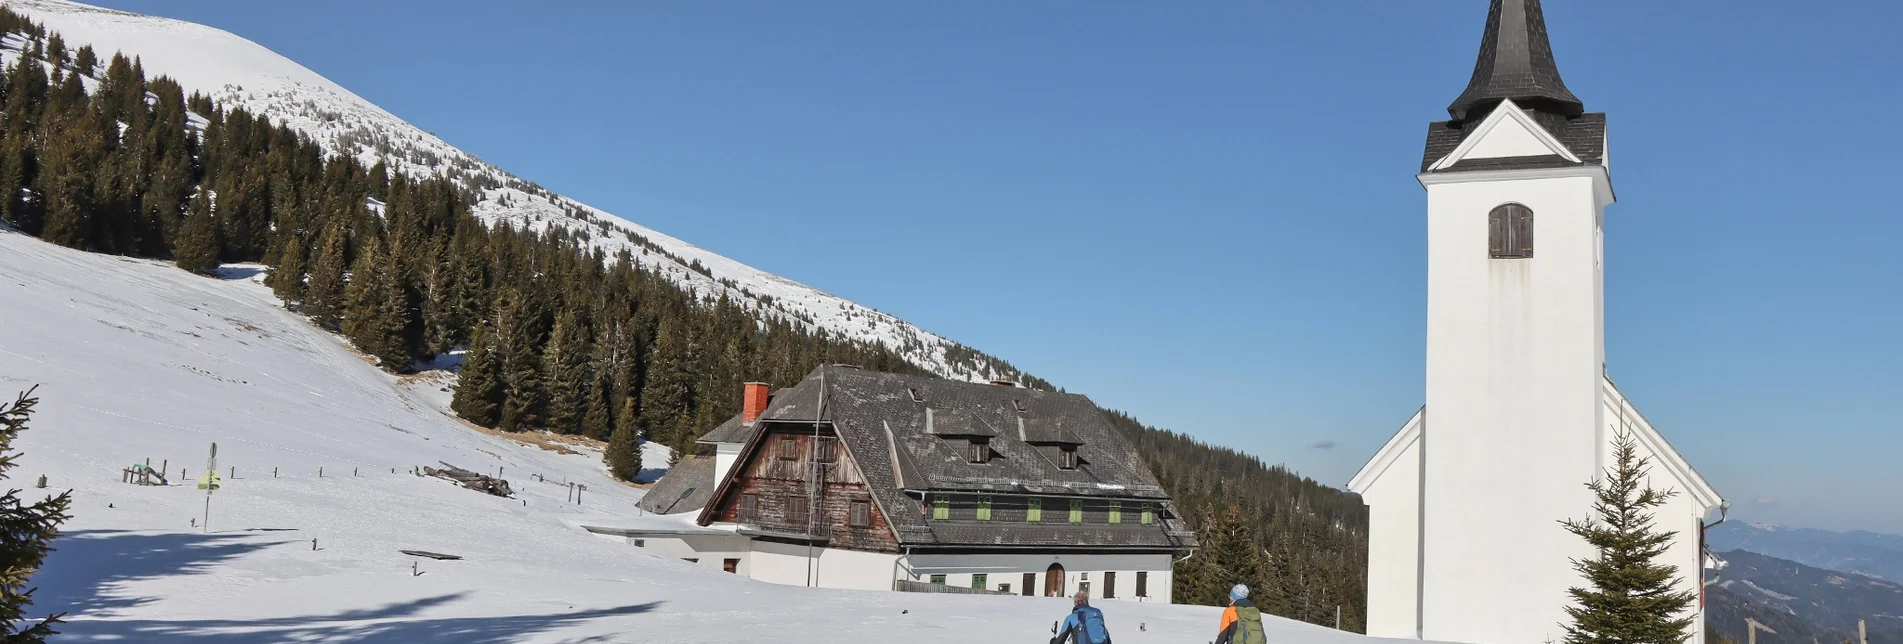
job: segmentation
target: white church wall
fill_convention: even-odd
[[[1472,172],[1422,176],[1428,190],[1429,274],[1426,413],[1432,432],[1424,443],[1422,580],[1423,638],[1467,643],[1559,640],[1567,589],[1578,580],[1567,560],[1587,554],[1584,545],[1556,523],[1591,506],[1583,484],[1595,471],[1601,422],[1602,317],[1598,299],[1597,229],[1604,179],[1595,167],[1535,173]],[[1490,259],[1488,247],[1488,211],[1508,201],[1523,204],[1534,211],[1533,257],[1524,259]]]
[[[1361,493],[1369,509],[1369,555],[1367,589],[1367,634],[1374,637],[1413,638],[1418,636],[1420,480],[1420,458],[1421,414],[1417,414],[1402,431],[1401,437],[1405,442],[1379,472],[1371,473],[1374,478]]]

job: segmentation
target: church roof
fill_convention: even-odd
[[[1553,56],[1539,0],[1492,0],[1480,49],[1470,81],[1448,109],[1450,120],[1431,123],[1425,142],[1421,172],[1447,172],[1547,168],[1605,164],[1605,114],[1584,112],[1583,103],[1563,84]],[[1464,159],[1436,170],[1431,167],[1459,147],[1499,105],[1509,100],[1576,157],[1577,161],[1558,155]]]
[[[1539,0],[1492,0],[1477,60],[1469,84],[1447,109],[1454,121],[1477,121],[1503,99],[1512,99],[1524,108],[1573,118],[1584,113],[1583,104],[1564,84],[1557,68],[1547,33]]]

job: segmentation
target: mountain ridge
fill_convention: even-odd
[[[218,104],[264,115],[306,135],[330,154],[351,157],[368,167],[381,163],[393,171],[420,178],[447,177],[467,191],[473,214],[486,223],[507,222],[518,228],[544,232],[556,227],[582,236],[607,257],[628,249],[644,267],[654,269],[695,295],[712,301],[724,294],[751,312],[784,318],[799,327],[882,346],[939,376],[970,381],[1009,380],[1042,383],[1004,360],[936,334],[897,317],[740,262],[541,187],[470,154],[268,48],[227,31],[200,24],[58,0],[5,0],[3,4],[57,31],[74,47],[89,44],[104,54],[116,51],[139,57],[148,75],[169,75],[189,92],[202,91]]]
[[[1859,530],[1844,532],[1756,523],[1728,522],[1711,529],[1707,534],[1707,542],[1714,551],[1743,550],[1762,554],[1817,568],[1867,576],[1895,583],[1903,583],[1903,536]]]

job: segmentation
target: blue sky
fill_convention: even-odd
[[[545,3],[363,2],[285,3],[100,0],[103,5],[216,25],[275,49],[464,149],[545,186],[710,249],[905,318],[1147,421],[1240,448],[1338,486],[1423,402],[1424,194],[1415,181],[1424,133],[1468,80],[1484,19],[1485,1],[1230,3],[1061,2]],[[1729,499],[1736,519],[1903,533],[1903,340],[1903,261],[1894,151],[1903,140],[1902,5],[1882,2],[1601,2],[1549,0],[1546,12],[1561,72],[1589,110],[1608,112],[1616,203],[1606,230],[1608,361],[1612,378]]]

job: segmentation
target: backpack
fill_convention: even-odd
[[[1266,644],[1266,637],[1260,617],[1260,610],[1254,607],[1238,607],[1236,611],[1237,618],[1235,624],[1236,630],[1231,641],[1237,644]]]
[[[1077,610],[1079,620],[1082,625],[1082,637],[1077,638],[1084,644],[1107,644],[1111,641],[1104,623],[1101,611],[1093,607],[1085,606]]]

